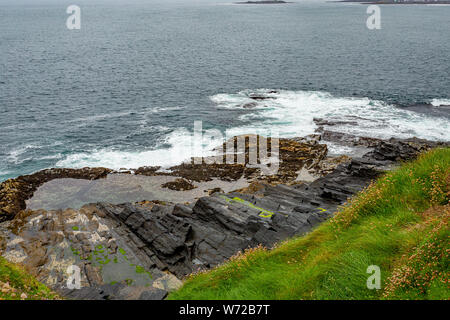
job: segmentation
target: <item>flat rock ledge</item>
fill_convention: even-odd
[[[326,145],[319,143],[320,136],[305,138],[285,139],[280,146],[281,169],[277,176],[261,177],[244,165],[231,167],[201,164],[196,166],[191,164],[174,167],[177,176],[192,180],[192,172],[202,173],[198,179],[209,179],[212,175],[226,179],[238,179],[246,174],[252,183],[245,189],[224,193],[219,190],[188,204],[180,204],[151,201],[114,205],[106,203],[88,204],[77,210],[25,210],[23,204],[40,184],[60,176],[87,179],[100,179],[113,171],[103,168],[74,170],[66,169],[52,169],[6,181],[0,185],[0,214],[7,217],[0,225],[0,253],[9,260],[22,265],[39,279],[69,299],[131,299],[154,300],[164,299],[168,293],[180,287],[185,276],[197,271],[214,268],[240,251],[260,245],[271,247],[278,242],[293,236],[308,233],[316,226],[330,217],[336,209],[386,170],[395,166],[398,161],[412,159],[428,148],[449,145],[416,139],[361,140],[361,144],[370,141],[370,151],[358,158],[328,158]],[[81,289],[68,289],[68,269],[77,266],[81,277]],[[296,179],[304,169],[316,177],[309,182],[300,182]],[[157,170],[147,171],[141,168],[141,173],[156,174]],[[357,144],[357,140],[344,140]],[[337,137],[328,133],[328,138]]]

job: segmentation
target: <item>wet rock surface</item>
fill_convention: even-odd
[[[77,179],[56,179],[44,184],[35,191],[32,197],[26,201],[27,209],[34,210],[43,209],[47,210],[68,209],[66,208],[78,209],[87,204],[101,202],[106,202],[112,204],[121,204],[127,202],[154,201],[158,200],[160,201],[180,203],[191,202],[208,194],[213,190],[218,188],[226,192],[246,187],[249,184],[245,178],[235,181],[224,181],[214,177],[211,181],[199,182],[190,182],[181,178],[165,175],[144,176],[140,175],[117,173],[110,174],[104,179],[90,181]]]
[[[162,264],[156,258],[146,253],[145,244],[125,225],[108,215],[108,211],[93,205],[88,205],[78,210],[71,209],[52,211],[39,210],[35,211],[23,211],[13,220],[9,222],[9,232],[3,235],[5,242],[2,255],[9,260],[22,265],[41,281],[68,298],[96,298],[138,299],[143,293],[148,297],[164,297],[169,291],[178,288],[182,282],[170,273],[163,272]],[[69,267],[78,266],[80,277],[80,285],[83,290],[71,290],[68,283],[70,272]],[[160,205],[147,203],[143,206],[137,204],[132,207],[136,214],[128,220],[137,224],[139,220],[138,212],[150,212]]]
[[[25,200],[29,199],[40,185],[52,180],[62,178],[69,178],[93,180],[103,178],[109,173],[113,171],[105,168],[84,168],[82,169],[46,169],[30,175],[20,176],[18,178],[6,180],[0,184],[0,222],[13,218],[18,213],[26,208]]]
[[[144,201],[117,205],[103,202],[86,205],[79,209],[51,210],[25,210],[19,205],[7,214],[10,221],[0,224],[0,250],[2,255],[9,260],[23,265],[40,280],[70,299],[164,299],[170,291],[177,289],[186,275],[199,270],[213,268],[243,249],[260,245],[270,247],[286,238],[307,233],[331,216],[336,209],[383,172],[393,167],[399,161],[410,160],[426,149],[446,144],[416,139],[403,140],[393,139],[385,141],[376,139],[348,140],[352,143],[361,143],[372,149],[360,158],[327,157],[327,146],[321,142],[322,136],[315,135],[293,139],[280,139],[279,152],[281,161],[278,173],[271,176],[261,176],[257,168],[247,167],[248,163],[236,165],[218,164],[185,164],[171,168],[184,182],[208,180],[217,177],[230,181],[246,178],[251,182],[249,186],[226,194],[219,188],[210,189],[210,194],[190,203],[177,203],[158,201]],[[25,199],[34,189],[23,189],[24,181],[37,181],[29,185],[34,187],[45,180],[40,173],[33,178],[19,177],[18,196],[12,197],[13,192],[2,184],[2,190],[8,190],[9,198],[0,198],[1,205],[9,205],[9,199]],[[77,266],[80,271],[81,289],[68,289],[69,266]],[[94,169],[79,176],[97,179],[108,173],[107,169]],[[159,174],[155,168],[140,169],[142,174],[153,176]],[[300,181],[306,171],[313,179]],[[327,139],[334,138],[329,133]]]
[[[262,142],[267,146],[268,155],[279,157],[280,161],[277,173],[272,175],[264,174],[264,179],[271,183],[286,183],[294,181],[298,175],[298,171],[306,167],[308,170],[319,169],[318,164],[326,158],[328,150],[326,144],[319,143],[320,139],[320,135],[314,135],[303,138],[285,139],[277,139],[277,151],[272,146],[272,139],[254,135],[242,135],[231,139],[225,143],[220,151],[218,156],[208,158],[196,159],[169,168],[165,172],[159,171],[160,167],[143,167],[135,170],[135,174],[140,174],[152,176],[159,175],[168,175],[182,178],[191,182],[199,182],[210,181],[215,178],[225,181],[237,181],[243,178],[250,180],[260,179],[262,171],[261,167],[250,162],[249,150]],[[227,160],[226,153],[230,153],[234,155],[233,161]],[[259,155],[256,161],[260,161]]]
[[[422,139],[415,138],[407,139],[402,139],[392,138],[386,141],[381,140],[375,145],[373,150],[365,155],[364,154],[364,158],[369,159],[374,159],[378,161],[390,161],[394,162],[399,161],[406,161],[414,159],[419,153],[429,150],[430,148],[443,147],[449,146],[449,143],[443,142],[432,142]]]
[[[181,178],[179,178],[174,181],[168,182],[162,185],[163,188],[167,188],[173,190],[182,191],[195,189],[196,187],[195,185],[185,179]]]
[[[388,162],[407,161],[415,158],[420,153],[432,148],[441,147],[448,147],[450,143],[442,141],[432,141],[416,138],[401,139],[395,138],[391,138],[387,140],[367,137],[361,137],[350,134],[328,130],[324,130],[323,127],[319,127],[317,130],[321,135],[323,143],[331,143],[340,146],[349,147],[352,149],[351,156],[362,157],[375,160]]]

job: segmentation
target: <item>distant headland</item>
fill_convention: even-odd
[[[446,4],[450,4],[450,0],[438,0],[436,1],[432,0],[426,1],[428,0],[378,0],[380,1],[375,0],[371,1],[357,0],[342,0],[340,1],[334,1],[337,2],[355,2],[365,4],[401,4],[399,5],[408,4],[420,4],[433,5]]]
[[[290,2],[285,1],[269,0],[265,0],[261,1],[252,1],[240,2],[236,2],[236,4],[283,4],[292,3]]]

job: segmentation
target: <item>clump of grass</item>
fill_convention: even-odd
[[[187,278],[183,287],[170,295],[168,299],[446,299],[450,298],[448,265],[449,239],[448,217],[450,166],[450,148],[433,150],[418,157],[416,161],[403,164],[400,168],[386,174],[350,200],[347,204],[340,208],[333,218],[321,225],[308,235],[285,241],[272,250],[259,247],[237,255],[222,265],[210,271],[196,273]],[[382,288],[378,290],[368,290],[366,283],[368,277],[367,268],[371,265],[380,266]]]
[[[389,278],[383,293],[383,297],[396,299],[420,297],[426,299],[449,299],[449,284],[450,274],[448,257],[450,253],[449,238],[449,227],[450,205],[443,207],[433,208],[436,214],[429,217],[422,223],[430,226],[428,236],[419,246],[412,249],[408,254],[404,254]]]
[[[135,272],[138,274],[146,274],[148,275],[151,280],[152,278],[152,277],[151,273],[147,271],[144,267],[137,265],[135,265]]]
[[[0,300],[52,300],[59,299],[58,295],[42,284],[37,281],[22,268],[7,261],[2,257],[0,257]]]

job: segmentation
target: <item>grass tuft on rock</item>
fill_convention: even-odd
[[[32,276],[25,271],[21,267],[8,262],[7,260],[0,256],[0,300],[52,300],[59,299],[58,295],[53,292],[44,285],[40,283]]]

